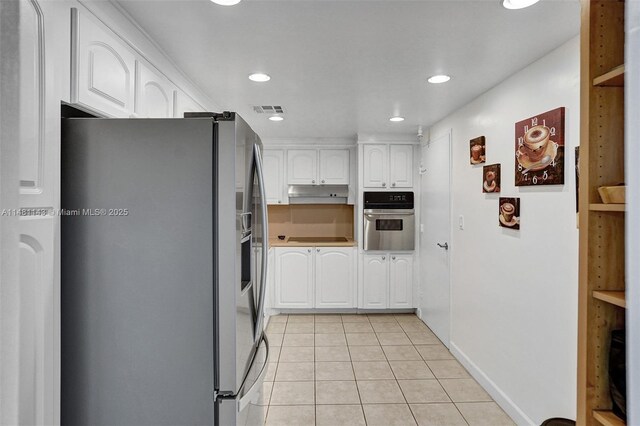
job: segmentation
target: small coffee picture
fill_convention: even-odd
[[[515,128],[515,186],[552,185],[564,184],[564,142],[565,108],[561,107],[538,115],[516,123]]]
[[[483,167],[483,193],[500,193],[500,178],[501,168],[500,164],[494,164],[492,165],[487,165]]]
[[[481,136],[470,140],[470,164],[475,165],[485,163],[486,159],[485,152],[485,136]]]
[[[520,228],[520,198],[513,198],[499,197],[499,225],[503,227],[519,230]]]

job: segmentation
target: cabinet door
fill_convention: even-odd
[[[354,248],[317,247],[315,255],[315,308],[351,308],[355,307],[355,303]]]
[[[300,150],[287,150],[287,167],[288,183],[289,185],[300,184],[317,184],[317,159],[318,155],[317,150],[302,149]]]
[[[183,118],[185,112],[200,112],[205,111],[198,103],[185,93],[181,91],[177,90],[175,93],[175,97],[174,101],[175,109],[174,116],[177,118]]]
[[[323,149],[319,151],[319,174],[320,184],[335,185],[342,184],[349,185],[349,150],[345,149],[339,149],[333,150]]]
[[[136,61],[136,87],[135,110],[136,116],[144,118],[169,118],[174,116],[174,87],[166,78],[159,73],[140,61]]]
[[[265,149],[263,153],[263,161],[265,185],[266,192],[267,204],[287,204],[288,197],[285,197],[284,172],[284,150],[271,150]]]
[[[364,181],[363,186],[369,188],[380,188],[387,187],[388,183],[388,145],[363,145],[363,157]]]
[[[363,304],[362,308],[369,309],[386,309],[388,305],[388,264],[387,255],[382,254],[376,255],[368,255],[364,255],[363,280]]]
[[[389,308],[413,308],[413,255],[393,255],[392,253],[391,258],[389,280]]]
[[[313,263],[312,248],[276,248],[276,270],[275,295],[276,299],[274,304],[276,308],[313,308]]]
[[[413,174],[414,170],[413,163],[413,145],[391,145],[389,149],[390,155],[389,167],[390,171],[389,175],[390,185],[393,188],[409,188],[413,186]]]
[[[100,23],[88,17],[86,13],[81,13],[76,9],[72,9],[72,59],[71,102],[81,104],[106,115],[116,117],[130,117],[134,112],[134,101],[135,57],[123,41]]]

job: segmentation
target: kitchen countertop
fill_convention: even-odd
[[[311,241],[306,241],[302,242],[296,241],[289,241],[290,237],[286,237],[285,240],[281,240],[274,238],[270,239],[269,242],[270,247],[352,247],[357,246],[357,242],[352,239],[347,237],[347,241],[337,242]]]

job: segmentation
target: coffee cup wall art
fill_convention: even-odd
[[[483,193],[500,193],[501,168],[501,164],[493,164],[491,165],[487,165],[483,167]]]
[[[561,107],[515,123],[515,186],[558,185],[564,184],[564,162],[565,154],[564,150],[565,140],[565,108]]]
[[[481,136],[470,140],[470,164],[475,165],[485,163],[486,159],[485,147],[486,143],[485,140],[485,136]]]
[[[499,197],[499,225],[502,227],[518,230],[520,229],[520,198],[515,198]]]

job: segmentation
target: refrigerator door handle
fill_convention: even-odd
[[[268,229],[268,219],[266,201],[266,195],[260,147],[256,144],[254,147],[254,153],[258,182],[260,187],[262,226],[262,252],[261,279],[258,306],[254,333],[256,345],[263,334],[262,329],[264,310],[266,287],[268,268],[268,248],[269,250],[268,238],[269,234]]]
[[[256,393],[262,389],[262,386],[266,372],[270,359],[270,349],[266,334],[261,337],[265,341],[266,353],[265,361],[261,370],[256,380],[253,385],[241,398],[237,400],[237,405],[238,413],[242,411],[255,399]]]

